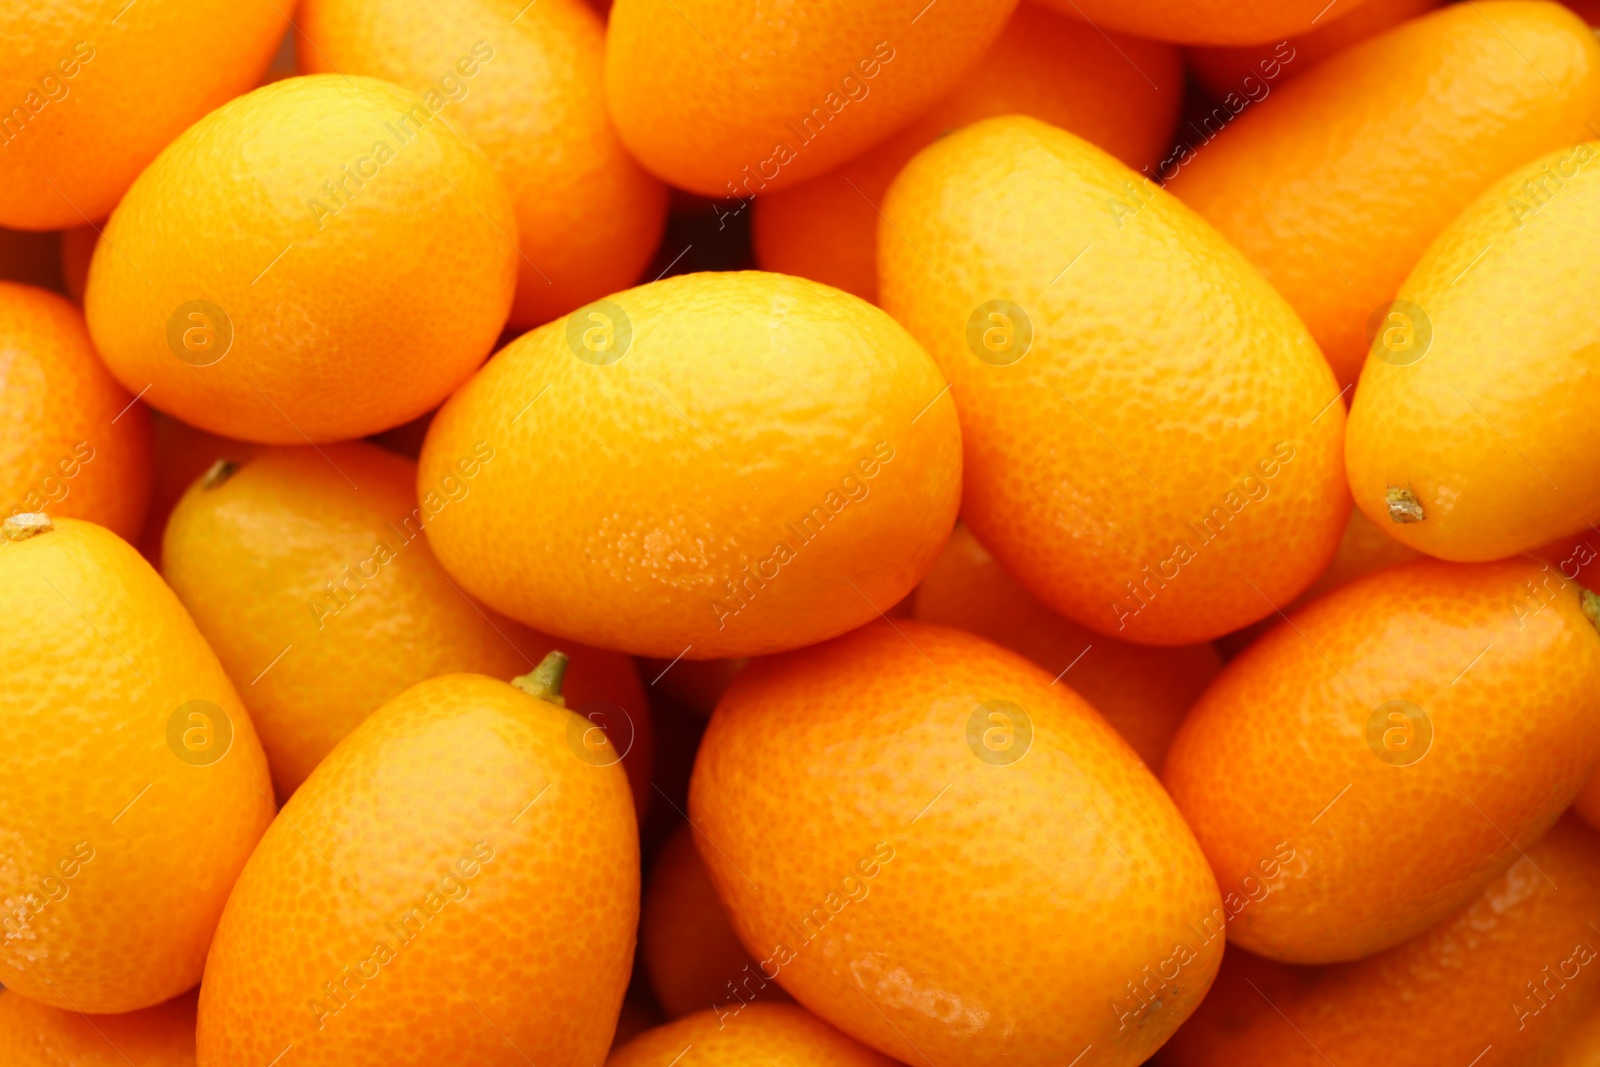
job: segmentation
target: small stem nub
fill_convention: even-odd
[[[239,463],[223,458],[218,458],[203,475],[201,479],[201,485],[203,490],[212,490],[225,483],[239,468]]]
[[[564,707],[565,700],[562,694],[562,684],[569,662],[569,657],[558,649],[548,653],[533,670],[512,680],[512,684],[529,695]]]
[[[53,530],[53,524],[47,514],[41,513],[20,513],[6,518],[0,528],[6,540],[21,541]]]
[[[1386,493],[1386,508],[1391,521],[1398,524],[1406,524],[1424,521],[1425,515],[1423,506],[1409,487],[1388,486]]]
[[[1580,587],[1580,603],[1584,614],[1597,631],[1600,631],[1600,596],[1588,589]]]

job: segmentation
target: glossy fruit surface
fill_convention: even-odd
[[[909,1063],[921,1053],[938,1064],[1067,1063],[1091,1044],[1097,1064],[1142,1064],[1203,997],[1221,956],[1223,919],[1214,880],[1185,824],[1150,772],[1090,705],[1022,657],[961,631],[908,621],[877,623],[822,645],[754,662],[731,683],[702,741],[689,796],[698,845],[744,945],[801,1004],[865,1043]],[[1135,998],[1134,984],[1149,979],[1155,1003]]]
[[[1039,0],[1043,5],[1084,20],[1105,30],[1188,44],[1246,45],[1272,41],[1312,31],[1329,9],[1325,0],[1140,0],[1131,3],[1112,0]],[[1343,0],[1347,9],[1354,9],[1372,0]]]
[[[9,991],[0,991],[0,1059],[10,1067],[128,1067],[195,1067],[195,999],[191,993],[151,1008],[125,1014],[90,1016],[41,1004]]]
[[[4,516],[39,511],[93,521],[130,540],[139,537],[150,493],[152,457],[150,413],[107,372],[91,342],[81,312],[62,296],[35,287],[0,281],[0,506]]]
[[[445,675],[414,686],[376,712],[347,737],[287,803],[245,868],[218,928],[200,994],[198,1054],[207,1067],[255,1067],[291,1048],[301,1065],[365,1067],[451,1063],[588,1067],[606,1054],[631,965],[639,886],[637,830],[626,780],[619,767],[582,758],[583,719],[501,681],[475,675]]]
[[[1531,558],[1470,566],[1427,560],[1370,574],[1299,611],[1229,664],[1190,711],[1170,749],[1163,780],[1206,850],[1230,911],[1229,942],[1286,962],[1321,963],[1359,959],[1415,936],[1464,906],[1549,827],[1575,797],[1600,755],[1600,636],[1587,613],[1594,596]],[[1288,871],[1272,885],[1263,864]]]
[[[1516,166],[1593,135],[1586,125],[1600,114],[1600,46],[1583,22],[1559,5],[1541,0],[1477,0],[1422,16],[1349,49],[1274,91],[1270,106],[1250,108],[1213,140],[1198,147],[1170,183],[1170,190],[1206,218],[1259,268],[1303,318],[1343,384],[1355,382],[1376,332],[1371,325],[1438,233],[1493,182]]]
[[[870,300],[876,299],[876,237],[882,197],[896,174],[921,149],[952,130],[997,114],[1025,114],[1071,131],[1101,147],[1134,169],[1150,165],[1170,142],[1182,94],[1183,74],[1180,52],[1171,45],[1129,37],[1108,38],[1081,21],[1022,2],[992,47],[951,91],[902,130],[856,158],[797,186],[761,196],[753,202],[752,226],[756,257],[765,269],[812,278]]]
[[[1438,237],[1398,292],[1388,328],[1404,341],[1401,350],[1377,349],[1364,368],[1351,413],[1345,460],[1356,504],[1391,536],[1431,555],[1453,560],[1489,560],[1525,552],[1600,520],[1600,427],[1591,414],[1600,397],[1593,359],[1600,354],[1600,325],[1585,310],[1587,294],[1600,284],[1600,256],[1581,237],[1600,223],[1600,141],[1589,141],[1553,153],[1497,181]]]
[[[462,500],[436,513],[428,534],[435,553],[464,589],[503,613],[557,637],[664,658],[737,657],[811,644],[874,619],[908,592],[931,564],[953,524],[960,490],[960,439],[954,408],[933,360],[898,324],[870,304],[810,281],[757,272],[682,275],[621,293],[516,339],[449,400],[432,423],[421,457],[418,486],[424,504],[453,465],[486,443],[497,453]]]
[[[1251,99],[1252,104],[1261,102],[1273,83],[1285,83],[1353,45],[1439,6],[1442,0],[1368,0],[1346,12],[1342,3],[1329,9],[1308,32],[1282,40],[1241,46],[1194,47],[1186,51],[1188,66],[1202,86],[1220,100],[1232,93]]]
[[[928,7],[924,0],[883,0],[866,6],[831,0],[786,8],[779,18],[755,0],[620,0],[612,9],[608,24],[605,78],[610,113],[625,144],[644,166],[678,187],[707,196],[748,198],[810,178],[871,147],[937,101],[987,49],[1017,5],[1015,0],[975,0]]]
[[[887,196],[879,238],[880,299],[928,349],[951,382],[965,443],[963,521],[1032,595],[1082,625],[1129,642],[1176,645],[1208,640],[1268,614],[1308,586],[1332,554],[1349,510],[1340,461],[1344,412],[1328,367],[1290,308],[1212,228],[1158,187],[1074,135],[1027,118],[1005,117],[979,122],[928,147],[901,172]]]
[[[529,328],[637,281],[660,239],[667,201],[666,189],[627,154],[606,116],[603,78],[604,23],[584,0],[471,0],[442,7],[424,0],[303,0],[298,21],[305,38],[298,51],[302,72],[360,74],[386,79],[439,101],[440,112],[483,147],[509,194],[516,213],[521,256],[510,324]]]
[[[1221,659],[1210,644],[1161,648],[1129,644],[1090,631],[1049,610],[1009,577],[964,524],[958,526],[940,557],[915,592],[912,617],[922,621],[969,631],[1025,656],[1089,702],[1123,736],[1152,770],[1159,772],[1172,737],[1184,714],[1221,667]]]
[[[663,843],[650,874],[642,907],[639,949],[653,994],[670,1019],[713,1008],[720,1014],[738,1010],[748,999],[786,999],[781,988],[763,975],[737,938],[694,843],[695,831],[685,822]]]
[[[416,464],[369,443],[349,442],[320,448],[266,448],[231,472],[223,469],[192,485],[167,526],[162,572],[189,609],[244,697],[263,741],[279,797],[288,797],[336,744],[376,708],[418,682],[448,673],[478,673],[506,680],[530,670],[553,646],[553,640],[485,610],[461,592],[435,560],[424,532],[433,516],[416,498]],[[626,655],[563,644],[571,660],[565,687],[568,705],[582,714],[602,714],[619,750],[649,766],[649,720],[641,685]],[[453,503],[471,492],[477,475],[495,462],[492,448],[468,457],[440,486],[441,499]]]
[[[688,1067],[746,1067],[751,1064],[768,1064],[780,1067],[890,1067],[895,1062],[865,1047],[804,1010],[788,1004],[752,1004],[732,1017],[705,1010],[650,1030],[613,1052],[606,1067],[667,1067],[676,1062]]]
[[[153,435],[152,484],[150,501],[143,532],[137,546],[142,554],[160,571],[162,541],[170,514],[191,486],[220,460],[241,464],[268,446],[224,437],[198,429],[160,412],[151,412]]]
[[[52,1006],[94,1013],[134,1011],[170,999],[198,982],[209,942],[231,885],[272,816],[267,766],[250,721],[223,669],[176,597],[131,546],[94,524],[61,517],[46,530],[9,520],[0,548],[0,618],[27,621],[0,628],[0,802],[0,901],[3,905],[0,978],[8,989]]]
[[[1286,967],[1231,949],[1209,999],[1160,1055],[1163,1067],[1220,1067],[1225,1064],[1278,1065],[1285,1067],[1374,1064],[1390,1067],[1431,1067],[1441,1063],[1494,1067],[1580,1067],[1588,1061],[1551,1059],[1561,1048],[1581,1041],[1583,1020],[1600,1016],[1600,979],[1592,922],[1600,907],[1600,836],[1570,819],[1561,822],[1452,917],[1404,944],[1361,961],[1320,968]]]
[[[287,5],[269,0],[150,0],[124,7],[91,0],[6,0],[0,9],[0,96],[8,113],[0,141],[0,224],[34,230],[58,229],[104,219],[146,165],[191,123],[256,84],[288,28]]]
[[[272,443],[338,440],[396,426],[428,410],[471,373],[495,343],[510,304],[517,271],[516,224],[509,198],[483,153],[422,98],[375,78],[322,75],[277,81],[215,110],[175,139],[141,175],[107,223],[91,264],[85,302],[90,331],[111,372],[156,407],[213,433]]]

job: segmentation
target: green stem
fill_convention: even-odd
[[[569,656],[557,650],[549,652],[533,670],[512,680],[512,684],[529,695],[564,707],[565,700],[562,694],[563,681],[569,662]]]

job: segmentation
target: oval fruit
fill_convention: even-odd
[[[691,785],[690,812],[710,874],[757,966],[810,1010],[864,1043],[909,1063],[923,1055],[942,1065],[1068,1063],[1092,1044],[1098,1064],[1139,1064],[1154,1052],[1203,997],[1221,957],[1223,920],[1214,878],[1176,808],[1126,743],[1083,700],[1021,657],[970,634],[910,621],[876,623],[825,644],[755,662],[733,680],[704,735]]]
[[[762,268],[810,278],[875,301],[878,206],[894,177],[917,152],[953,129],[996,115],[1025,114],[1078,134],[1134,168],[1150,165],[1170,142],[1183,92],[1182,59],[1176,47],[1143,39],[1105,36],[1080,21],[1022,2],[987,53],[948,94],[895,135],[823,175],[754,200],[751,221],[755,253]]]
[[[927,108],[954,85],[1000,33],[1018,0],[973,0],[929,7],[924,0],[881,0],[864,8],[833,1],[788,7],[780,18],[754,0],[617,0],[610,13],[606,43],[605,79],[610,112],[624,143],[643,165],[675,186],[706,196],[748,198],[813,177],[873,146]]]
[[[127,1012],[161,1003],[195,985],[230,887],[273,815],[267,766],[251,722],[225,672],[178,600],[134,549],[101,527],[73,519],[7,518],[0,546],[0,618],[27,622],[0,628],[0,748],[0,820],[0,902],[4,902],[0,978],[8,989],[45,1004],[90,1013]]]
[[[11,1067],[157,1067],[195,1067],[195,998],[188,994],[157,1006],[123,1014],[90,1016],[41,1004],[9,991],[0,991],[0,1061]]]
[[[1246,45],[1272,41],[1313,31],[1328,10],[1327,0],[1142,0],[1132,3],[1115,0],[1039,0],[1043,5],[1084,20],[1104,30],[1196,45]],[[1347,10],[1363,6],[1372,0],[1347,1]]]
[[[603,75],[605,24],[585,0],[471,0],[442,7],[424,0],[302,0],[298,24],[305,37],[298,54],[302,72],[360,74],[386,79],[438,100],[440,112],[483,147],[515,206],[521,256],[510,324],[526,329],[635,282],[650,260],[662,233],[667,205],[666,188],[628,156],[606,114]]]
[[[271,443],[339,440],[389,428],[427,411],[467,377],[493,346],[509,309],[517,271],[516,224],[510,201],[484,154],[419,97],[378,79],[321,75],[274,82],[214,111],[175,139],[136,181],[107,223],[91,264],[84,302],[91,333],[111,372],[157,407],[195,426],[220,434]]]
[[[960,487],[960,439],[955,412],[937,368],[907,332],[875,306],[811,281],[758,272],[683,275],[623,292],[516,339],[446,403],[429,429],[420,462],[419,497],[435,513],[428,538],[439,559],[465,589],[499,611],[555,636],[638,654],[699,659],[760,654],[814,643],[874,619],[910,591],[936,557],[954,522]],[[434,507],[439,481],[484,441],[500,456],[459,503]]]
[[[244,695],[268,758],[279,797],[290,795],[334,746],[375,709],[418,682],[448,673],[476,673],[508,679],[531,669],[552,647],[552,640],[484,610],[459,590],[435,559],[424,532],[433,518],[416,498],[416,464],[368,443],[348,442],[316,448],[268,448],[237,467],[226,463],[195,483],[173,511],[164,546],[162,571]],[[640,803],[649,800],[649,719],[642,688],[628,657],[614,652],[563,645],[572,660],[565,680],[568,705],[609,731],[637,774]],[[496,452],[489,447],[468,455],[438,486],[450,503],[472,493],[476,476],[493,464]]]
[[[1349,510],[1341,463],[1344,411],[1327,366],[1289,307],[1213,229],[1162,190],[1083,140],[1030,118],[1005,117],[977,123],[928,147],[903,170],[888,193],[878,243],[883,306],[924,343],[951,382],[965,445],[963,517],[980,541],[1026,589],[1056,611],[1093,630],[1136,643],[1175,645],[1208,640],[1269,614],[1312,582],[1333,552]]]
[[[1586,125],[1600,113],[1600,46],[1580,19],[1556,4],[1538,0],[1477,0],[1417,18],[1344,51],[1274,92],[1271,105],[1247,110],[1215,140],[1198,146],[1168,183],[1171,191],[1208,220],[1260,269],[1304,319],[1343,385],[1355,381],[1376,335],[1371,325],[1436,235],[1498,177],[1529,160],[1592,135]]]
[[[1570,819],[1561,822],[1457,913],[1421,935],[1387,951],[1356,962],[1318,968],[1286,967],[1231,948],[1210,997],[1160,1055],[1165,1067],[1212,1067],[1223,1064],[1267,1064],[1295,1067],[1338,1065],[1521,1067],[1552,1064],[1553,1051],[1581,1040],[1584,1018],[1600,1018],[1600,988],[1593,917],[1600,911],[1600,836]],[[1560,1066],[1580,1067],[1581,1059]]]
[[[346,738],[289,800],[243,871],[216,932],[199,998],[198,1057],[210,1067],[257,1067],[292,1047],[294,1060],[306,1067],[365,1064],[405,1062],[590,1067],[606,1054],[629,977],[638,907],[638,840],[628,784],[620,768],[581,757],[584,720],[507,683],[475,675],[446,675],[416,685],[379,709]]]
[[[1188,714],[1168,754],[1163,780],[1206,851],[1230,912],[1229,942],[1288,963],[1324,963],[1360,959],[1415,936],[1465,905],[1561,816],[1600,758],[1600,638],[1596,597],[1532,559],[1468,566],[1427,560],[1370,574],[1299,611],[1228,665]],[[1275,856],[1287,873],[1274,885],[1262,864]]]
[[[145,166],[192,122],[258,83],[290,25],[283,5],[266,0],[165,0],[116,10],[97,0],[5,0],[0,7],[0,95],[7,110],[0,154],[0,224],[34,230],[58,229],[104,219]]]
[[[108,528],[126,540],[136,540],[143,525],[151,487],[152,450],[150,413],[105,370],[90,340],[81,311],[61,296],[38,288],[0,281],[0,433],[0,502],[6,515],[49,510],[53,515],[86,519]]]
[[[685,822],[662,845],[650,874],[642,906],[639,950],[652,993],[669,1019],[711,1009],[720,1017],[739,1012],[751,1000],[785,999],[781,988],[757,971],[757,965],[739,941],[696,848],[693,829]]]
[[[792,1005],[759,1003],[748,1006],[730,1021],[709,1010],[690,1015],[645,1032],[613,1052],[605,1067],[671,1067],[675,1062],[685,1067],[745,1067],[756,1062],[791,1067],[892,1067],[893,1061],[857,1043],[814,1016]]]
[[[1458,561],[1491,560],[1527,551],[1600,520],[1600,432],[1591,413],[1600,396],[1593,365],[1600,348],[1600,326],[1587,311],[1588,296],[1600,283],[1600,257],[1582,237],[1600,224],[1600,140],[1554,152],[1498,181],[1441,234],[1400,289],[1390,316],[1416,331],[1403,358],[1380,350],[1366,363],[1352,408],[1345,460],[1357,506],[1393,537],[1431,555]],[[1432,342],[1421,347],[1425,326]]]
[[[1393,566],[1425,558],[1423,554],[1395,540],[1374,524],[1358,509],[1352,508],[1346,528],[1333,557],[1320,576],[1298,597],[1275,614],[1219,639],[1216,644],[1225,659],[1230,659],[1282,621],[1283,617],[1360,577]]]
[[[220,460],[237,466],[267,447],[253,442],[239,441],[200,430],[160,412],[151,412],[154,443],[152,469],[153,480],[150,502],[143,533],[136,547],[159,571],[163,537],[171,513],[190,487]]]
[[[1213,96],[1221,100],[1234,93],[1256,105],[1269,95],[1273,82],[1283,84],[1345,49],[1439,6],[1442,0],[1368,0],[1346,12],[1342,4],[1329,10],[1309,31],[1274,43],[1267,42],[1238,46],[1203,46],[1187,49],[1186,60],[1196,79]]]
[[[1129,743],[1149,767],[1158,773],[1180,720],[1222,666],[1218,652],[1209,644],[1163,648],[1128,644],[1085,629],[1051,611],[1010,578],[965,525],[958,525],[945,549],[913,595],[912,618],[974,633],[1028,658],[1062,684],[1084,697]]]

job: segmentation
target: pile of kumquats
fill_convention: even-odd
[[[0,1067],[1600,1067],[1600,47],[1600,0],[0,0]]]

